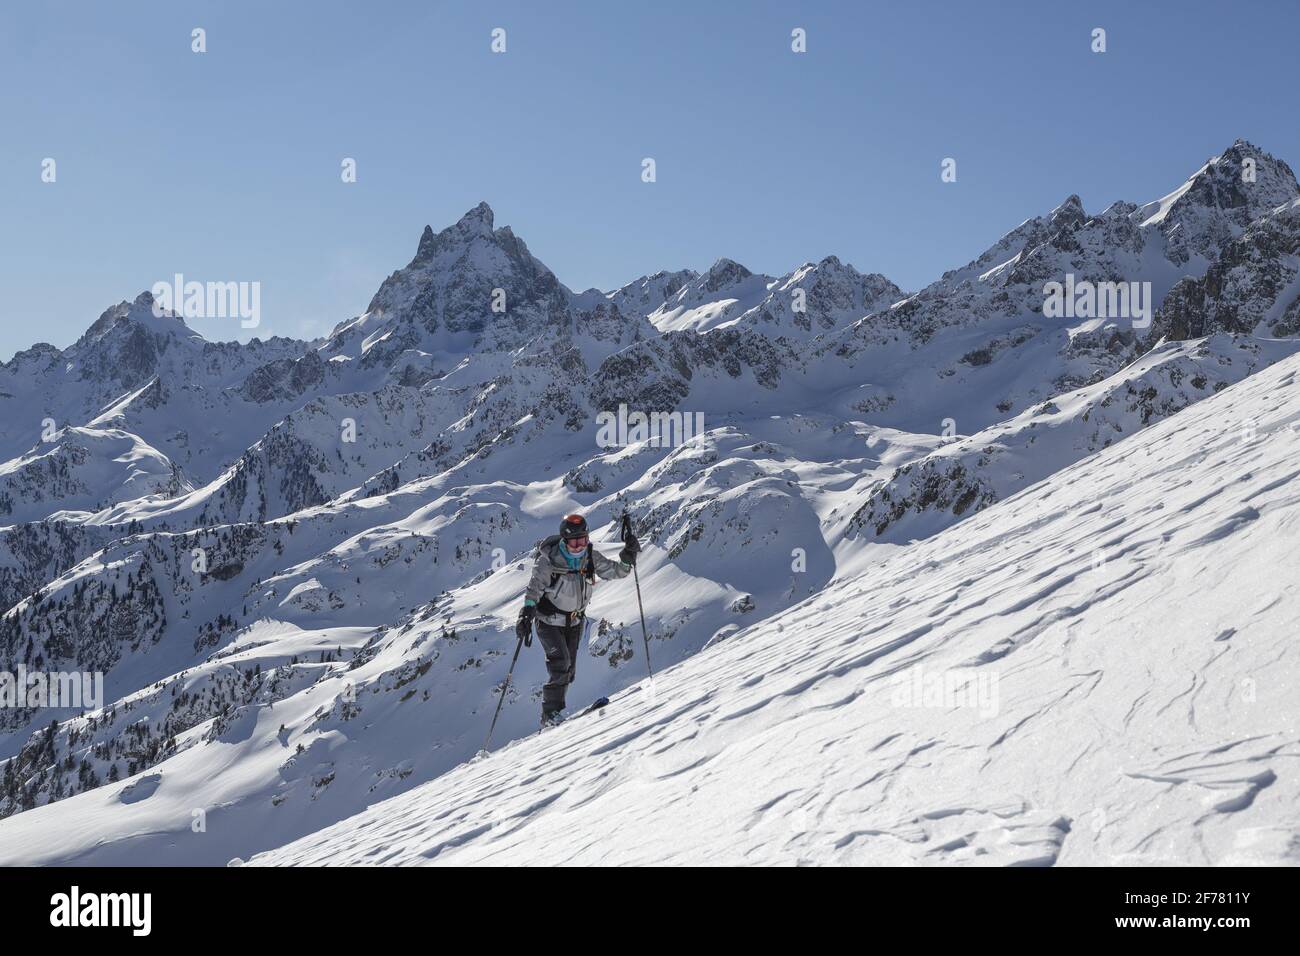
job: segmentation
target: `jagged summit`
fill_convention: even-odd
[[[648,316],[663,305],[665,301],[674,296],[688,283],[698,278],[700,273],[690,269],[672,271],[662,270],[649,275],[645,275],[611,292],[604,293],[604,297],[617,306],[621,311]]]
[[[701,278],[703,287],[711,291],[716,291],[728,285],[750,278],[753,274],[749,269],[734,260],[725,257],[721,257],[715,261]]]
[[[492,209],[486,201],[482,201],[465,213],[456,224],[456,228],[466,232],[476,232],[482,234],[492,232],[494,223],[494,214]]]
[[[1300,187],[1291,168],[1284,162],[1244,140],[1238,139],[1228,149],[1209,159],[1178,188],[1158,200],[1139,207],[1131,216],[1142,228],[1157,228],[1169,242],[1169,258],[1180,265],[1188,263],[1194,257],[1207,262],[1217,256],[1219,249],[1257,219],[1300,196]]]
[[[491,239],[494,231],[494,214],[487,202],[481,202],[469,210],[454,223],[436,234],[430,224],[425,226],[419,241],[416,254],[408,269],[427,262],[451,245],[467,243],[476,237]]]
[[[140,326],[152,332],[168,335],[182,335],[188,337],[200,337],[198,333],[191,329],[176,311],[155,309],[155,298],[150,290],[142,291],[133,301],[123,301],[105,310],[80,338],[72,348],[80,348],[100,339],[120,323],[128,323]]]
[[[426,225],[420,238],[416,255],[409,267],[427,262],[452,243],[465,242],[475,237],[489,238],[493,235],[494,212],[486,202],[481,202],[466,213],[453,225],[436,234],[430,225]]]
[[[653,332],[640,309],[624,310],[596,289],[580,294],[568,289],[509,226],[496,227],[493,209],[483,201],[439,233],[425,226],[413,261],[384,280],[363,314],[338,326],[322,348],[322,356],[353,362],[358,369],[402,369],[397,376],[402,381],[428,380],[445,365],[457,363],[451,356],[530,349],[546,356],[575,343],[590,362]]]
[[[416,255],[413,260],[417,262],[427,258],[432,254],[435,235],[432,229],[431,225],[426,224],[419,241]]]
[[[1062,216],[1071,217],[1082,215],[1084,211],[1082,200],[1078,194],[1071,194],[1060,204],[1051,211],[1050,218],[1055,219]]]

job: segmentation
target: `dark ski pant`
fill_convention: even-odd
[[[564,708],[567,687],[575,678],[577,657],[584,624],[579,622],[567,627],[537,622],[537,634],[545,654],[549,680],[543,687],[543,718]]]

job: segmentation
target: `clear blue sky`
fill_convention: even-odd
[[[611,288],[659,268],[704,268],[721,255],[775,275],[830,253],[912,290],[964,262],[1004,232],[1077,191],[1092,212],[1117,199],[1156,199],[1239,136],[1300,166],[1300,127],[1295,110],[1298,4],[1291,2],[856,2],[471,3],[467,2],[157,2],[5,3],[0,24],[0,358],[40,340],[67,346],[107,307],[181,271],[190,279],[261,281],[263,325],[255,334],[317,335],[362,310],[382,278],[409,260],[425,223],[441,228],[484,199],[571,288]],[[248,338],[235,320],[194,323],[209,339]],[[359,183],[340,182],[341,158],[357,159]],[[938,163],[957,158],[958,183],[941,183]],[[508,53],[490,53],[490,30],[506,28]],[[807,29],[808,53],[791,53],[790,30]],[[1090,31],[1107,29],[1108,53],[1090,52]],[[208,53],[191,53],[190,30],[207,30]],[[39,181],[44,157],[57,159],[57,184]],[[641,183],[641,159],[656,158],[658,182]]]

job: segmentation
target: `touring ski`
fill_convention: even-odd
[[[554,719],[540,728],[538,733],[542,733],[549,729],[578,718],[601,710],[608,705],[610,701],[608,697],[600,697],[586,708],[566,717],[563,717],[557,720]]]

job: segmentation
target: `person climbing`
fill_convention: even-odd
[[[597,576],[603,579],[623,578],[632,572],[640,547],[635,536],[628,532],[617,562],[603,556],[592,547],[585,517],[571,513],[562,520],[559,534],[547,538],[541,543],[516,626],[517,636],[530,646],[534,619],[537,625],[537,634],[545,653],[549,679],[543,688],[541,724],[545,727],[558,723],[563,717],[567,687],[573,682],[586,609]]]

